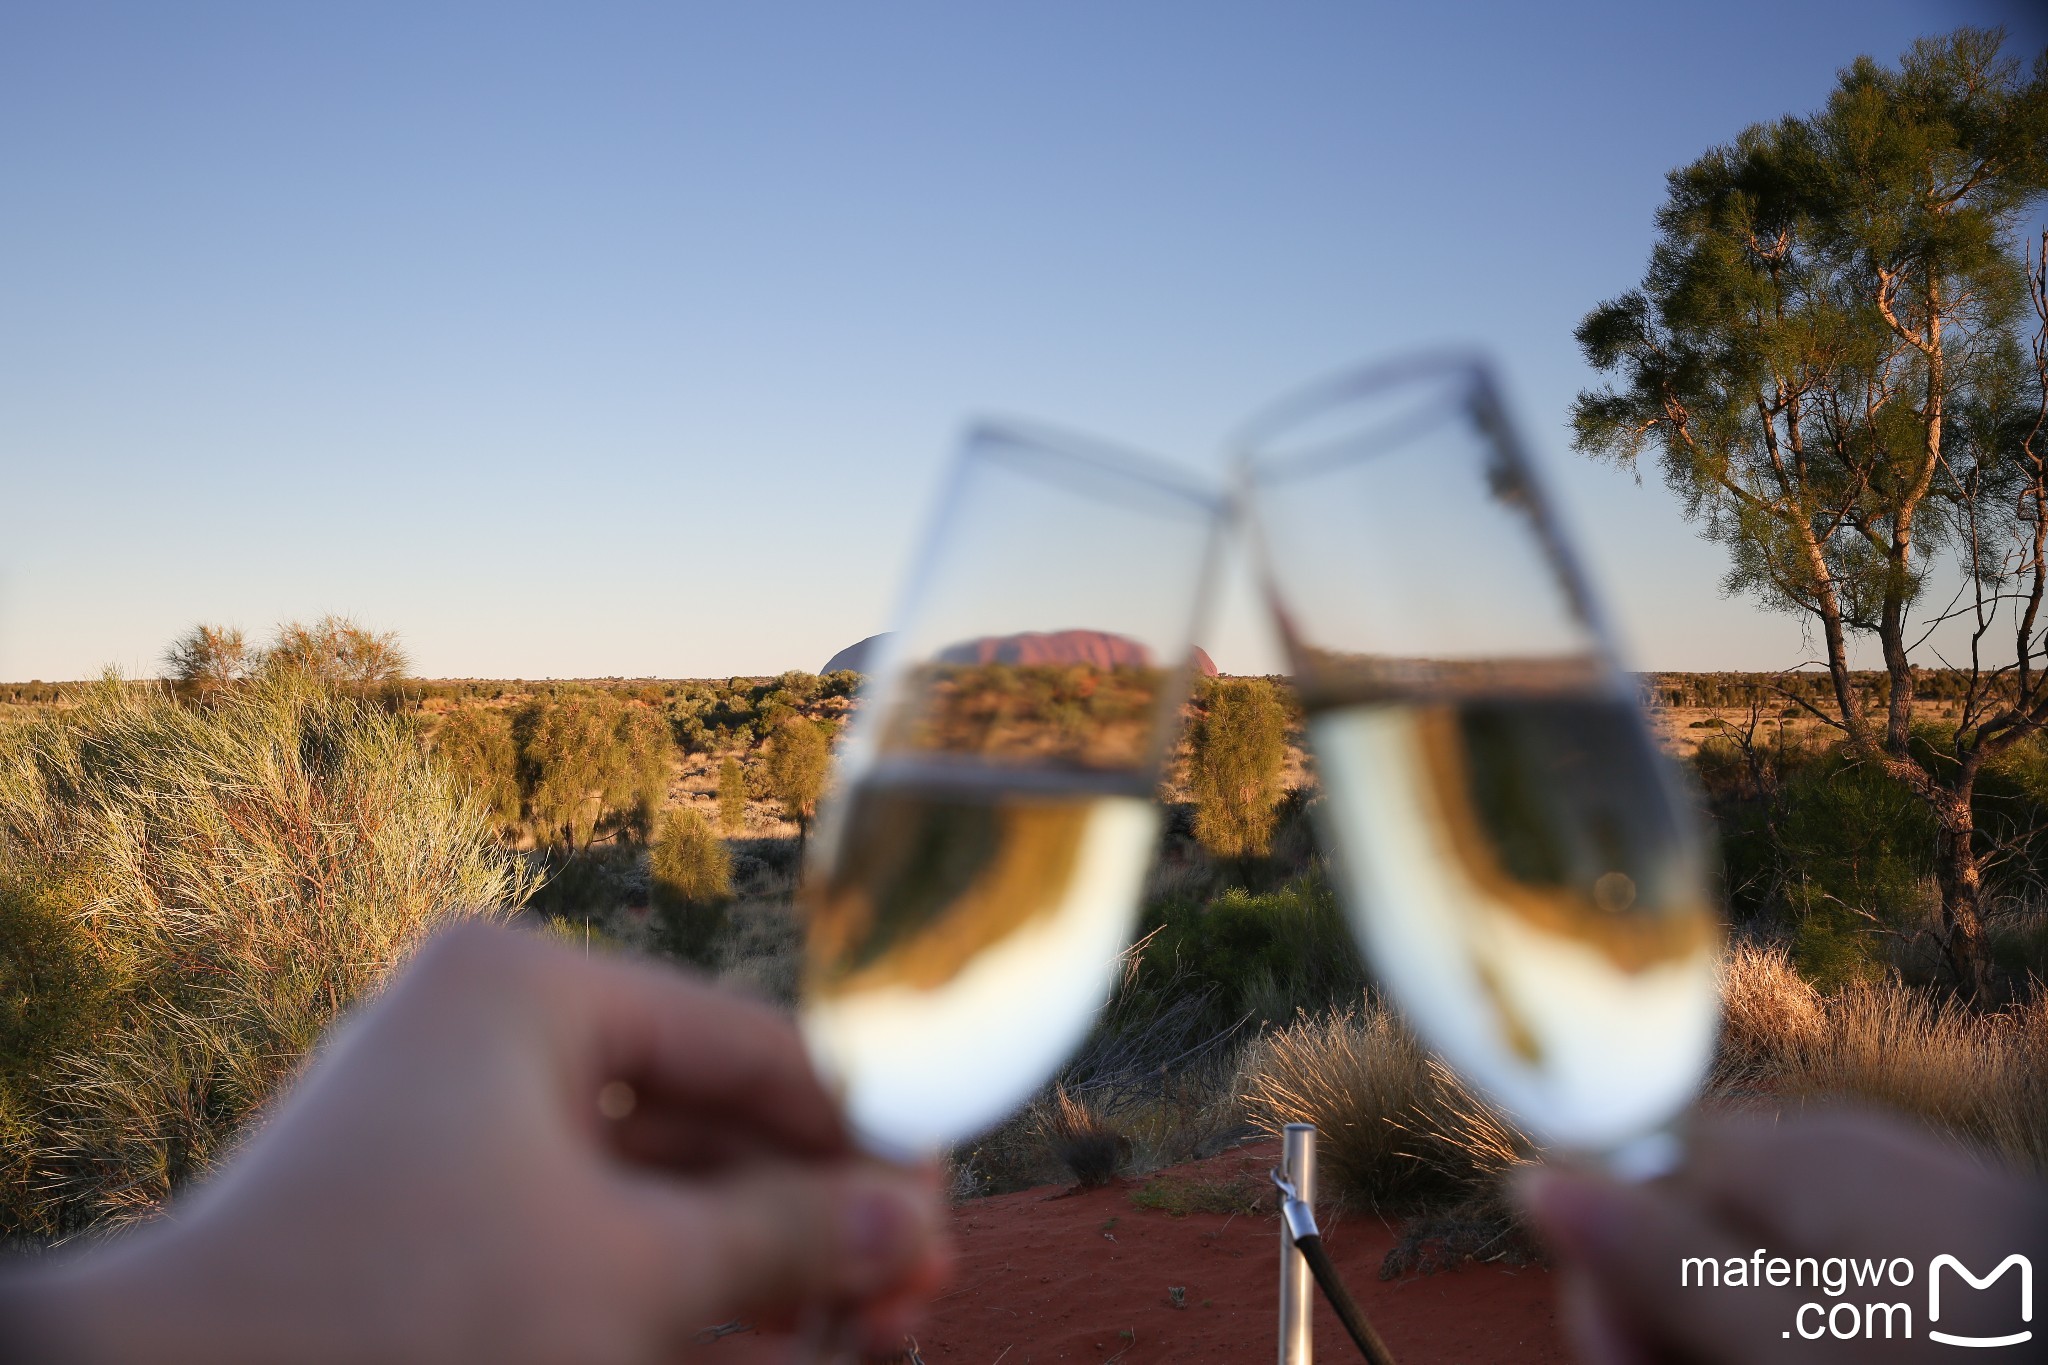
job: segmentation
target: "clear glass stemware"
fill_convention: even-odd
[[[1676,1159],[1668,1126],[1694,1093],[1711,1060],[1716,1028],[1719,921],[1707,892],[1702,840],[1687,794],[1650,737],[1632,679],[1618,667],[1594,596],[1482,364],[1448,355],[1347,374],[1281,401],[1251,423],[1240,442],[1242,490],[1270,601],[1300,687],[1324,801],[1318,804],[1342,900],[1378,978],[1426,1041],[1547,1144],[1603,1155],[1618,1169],[1648,1174]]]
[[[1133,925],[1159,826],[1153,790],[1189,679],[1187,662],[1222,523],[1220,495],[1166,466],[1060,433],[1007,424],[977,428],[967,437],[892,632],[870,672],[809,852],[800,902],[808,918],[808,956],[799,1022],[822,1073],[839,1088],[859,1138],[880,1155],[908,1159],[976,1135],[1025,1101],[1081,1041],[1108,994]]]

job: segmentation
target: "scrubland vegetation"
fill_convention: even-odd
[[[532,873],[490,839],[486,806],[418,744],[410,723],[321,679],[279,668],[198,704],[182,703],[160,686],[109,680],[73,691],[65,709],[10,727],[0,753],[0,1232],[41,1241],[147,1214],[174,1188],[213,1166],[316,1045],[323,1030],[410,952],[422,935],[452,916],[507,914],[527,897]]]
[[[342,1012],[449,914],[521,915],[583,950],[664,955],[784,1003],[796,992],[802,932],[794,902],[802,838],[855,677],[523,684],[364,680],[265,657],[223,685],[204,689],[109,680],[50,694],[15,688],[0,728],[0,1121],[6,1132],[5,1232],[38,1243],[145,1215],[226,1151]],[[1515,1125],[1430,1056],[1377,997],[1331,890],[1312,829],[1315,790],[1291,693],[1270,679],[1217,679],[1200,685],[1160,794],[1169,814],[1136,942],[1093,1038],[1033,1106],[953,1155],[955,1195],[1144,1175],[1299,1119],[1321,1128],[1325,1192],[1342,1204],[1405,1222],[1387,1272],[1531,1253],[1502,1200],[1502,1175],[1537,1154]],[[1967,989],[1938,948],[1939,895],[1920,808],[1838,747],[1776,726],[1771,678],[1648,679],[1665,734],[1694,734],[1688,762],[1721,840],[1736,946],[1728,964],[1727,1025],[1707,1107],[1774,1109],[1851,1100],[1901,1109],[1998,1158],[2048,1171],[2048,1006],[2034,985],[2048,967],[2031,830],[2048,824],[2048,754],[2020,745],[1980,788],[1984,827],[2012,830],[2013,852],[1985,903],[1999,959],[1995,998]],[[1257,1205],[1263,1191],[1184,1189],[1170,1182],[1138,1184],[1133,1197],[1172,1208]]]

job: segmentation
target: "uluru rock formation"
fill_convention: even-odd
[[[1103,668],[1149,666],[1152,662],[1151,651],[1142,643],[1114,633],[1083,629],[1069,629],[1049,632],[1022,632],[1001,636],[988,636],[950,646],[938,653],[939,660],[950,663],[985,664],[998,663],[1025,666],[1081,663]]]
[[[863,673],[868,672],[882,645],[891,632],[883,632],[863,639],[836,652],[818,671],[820,675],[846,670]]]
[[[1146,666],[1151,662],[1150,651],[1143,644],[1117,634],[1083,628],[1046,632],[1024,632],[1010,635],[984,637],[946,648],[939,656],[944,662],[1031,665],[1084,663],[1099,667]],[[868,672],[887,633],[866,638],[835,653],[819,671],[823,674],[843,670]],[[1203,676],[1216,676],[1219,670],[1206,652],[1197,646],[1191,653],[1191,662]]]

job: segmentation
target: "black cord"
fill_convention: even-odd
[[[1310,1233],[1295,1239],[1294,1245],[1304,1258],[1321,1290],[1364,1358],[1371,1365],[1395,1365],[1393,1357],[1341,1280],[1318,1234]]]

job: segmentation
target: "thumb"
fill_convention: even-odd
[[[708,1312],[714,1318],[773,1310],[863,1303],[889,1295],[914,1279],[925,1279],[941,1252],[941,1213],[935,1188],[915,1172],[880,1165],[773,1162],[748,1166],[717,1178],[685,1185],[658,1184],[635,1200],[657,1224],[657,1235],[671,1247],[670,1265],[682,1272],[675,1282],[678,1310],[686,1310],[693,1322]]]

